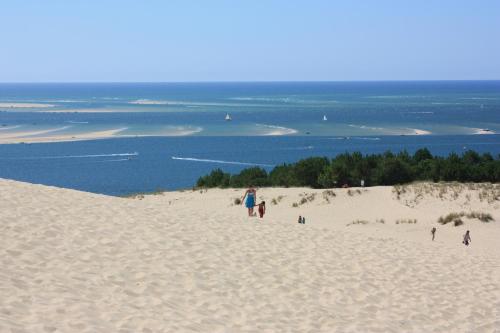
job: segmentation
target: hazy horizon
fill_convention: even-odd
[[[237,81],[227,80],[212,81],[208,80],[200,81],[18,81],[20,82],[10,81],[0,82],[0,84],[153,84],[157,83],[161,84],[192,83],[361,83],[365,82],[369,83],[384,82],[493,82],[500,81],[500,79],[418,79],[414,80],[410,79],[386,80],[377,80],[372,80],[257,80],[247,81],[241,80]]]

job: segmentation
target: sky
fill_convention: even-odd
[[[406,0],[311,0],[307,1],[295,0],[143,0],[70,0],[0,0],[0,82],[131,82],[224,81],[347,81],[370,80],[475,80],[500,79],[500,0],[442,0],[438,1]]]

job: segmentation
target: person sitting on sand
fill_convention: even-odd
[[[246,191],[241,201],[242,205],[244,201],[246,206],[248,210],[248,216],[254,216],[254,212],[253,212],[256,200],[256,191],[253,186],[250,186]],[[245,202],[245,198],[246,196],[246,200]]]
[[[302,222],[302,216],[299,215],[298,222],[300,225]]]
[[[432,239],[433,242],[435,238],[435,234],[437,229],[434,227],[431,229]]]
[[[469,230],[467,230],[463,238],[463,245],[464,243],[467,247],[471,241],[470,233]]]
[[[265,207],[265,201],[263,201],[259,204],[258,205],[258,210],[260,218],[264,218],[263,217],[265,213],[266,208]]]

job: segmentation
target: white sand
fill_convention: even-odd
[[[335,198],[317,189],[267,189],[258,191],[258,198],[267,200],[268,212],[264,219],[246,217],[244,207],[233,205],[233,199],[241,196],[242,190],[219,190],[174,192],[134,199],[117,198],[0,179],[0,268],[0,332],[498,332],[500,328],[500,202],[495,198],[494,189],[434,188],[422,184],[408,188],[397,197],[390,186],[361,190],[334,190]],[[496,221],[488,223],[465,219],[465,226],[437,225],[436,219],[447,212],[472,210],[491,213]],[[472,244],[468,248],[461,244],[461,236],[467,228],[471,230]],[[417,224],[394,224],[398,218],[417,218]],[[292,204],[314,194],[315,198],[293,209]],[[437,227],[437,239],[432,243],[429,232],[432,225]],[[354,219],[366,219],[371,223],[346,226]],[[299,213],[306,216],[305,226],[295,223]],[[280,196],[285,196],[275,206],[271,202]],[[382,217],[386,223],[375,223]]]
[[[433,133],[427,130],[419,129],[409,129],[410,131],[409,135],[429,135]]]
[[[65,126],[65,127],[42,130],[15,132],[0,133],[0,144],[27,143],[57,142],[92,140],[110,138],[117,135],[121,132],[127,129],[126,127],[99,131],[76,133],[67,133],[54,135],[53,132],[63,130],[72,126]],[[49,135],[42,135],[47,134]]]
[[[475,129],[474,134],[481,135],[485,135],[496,134],[495,132],[489,129],[481,129],[477,128],[479,129]]]

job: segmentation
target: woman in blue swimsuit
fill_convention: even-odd
[[[256,190],[252,187],[254,186],[250,186],[249,189],[247,189],[241,201],[242,201],[242,205],[244,201],[246,206],[248,210],[248,216],[253,216],[254,213],[253,212],[256,200]],[[246,196],[246,200],[245,202],[245,198]]]

